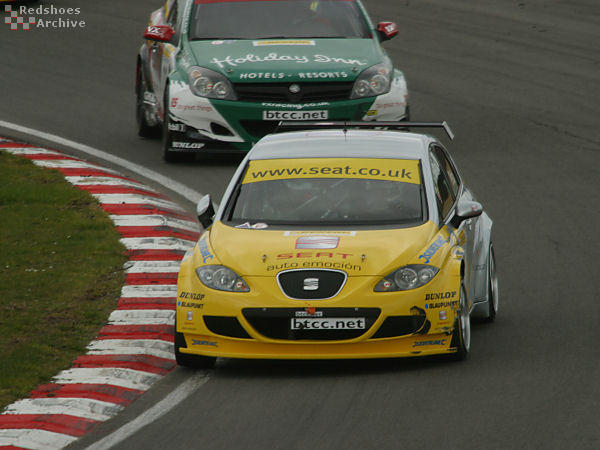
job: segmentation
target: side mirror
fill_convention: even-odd
[[[474,201],[464,200],[459,200],[459,201],[456,207],[454,220],[458,223],[468,219],[480,216],[483,212],[483,206],[479,203]]]
[[[215,213],[214,207],[212,203],[210,195],[204,195],[199,201],[197,207],[197,215],[198,219],[202,226],[206,229],[212,224]]]
[[[379,22],[376,29],[379,35],[381,40],[383,41],[391,39],[398,34],[399,29],[397,24],[394,22]]]
[[[145,39],[157,42],[169,42],[172,37],[175,33],[171,27],[167,25],[151,25],[146,28],[144,35]]]

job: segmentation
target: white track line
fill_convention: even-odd
[[[208,376],[203,372],[197,372],[187,379],[173,391],[151,408],[130,422],[118,429],[114,432],[86,448],[86,450],[106,450],[118,444],[135,433],[143,427],[153,422],[168,412],[180,403],[186,399],[208,381]]]
[[[42,430],[34,429],[0,429],[0,446],[13,446],[27,449],[38,450],[53,450],[62,449],[79,438],[70,435]]]

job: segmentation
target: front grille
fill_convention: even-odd
[[[331,101],[348,100],[352,90],[353,82],[299,83],[291,83],[235,83],[234,88],[239,101],[254,102],[278,102],[299,104],[300,103],[327,102]],[[300,86],[300,91],[297,93],[290,92],[289,87],[293,84]]]
[[[312,315],[307,313],[304,308],[246,308],[241,311],[245,318],[258,333],[268,338],[282,340],[299,340],[322,341],[343,340],[354,339],[366,333],[377,319],[380,313],[380,308],[317,308]],[[291,320],[296,317],[311,318],[315,317],[324,318],[365,318],[365,329],[314,330],[310,329],[291,330]]]
[[[293,299],[305,299],[316,300],[332,298],[340,291],[345,283],[347,276],[345,272],[332,270],[305,270],[301,269],[281,272],[276,276],[280,287],[285,295]]]
[[[205,316],[203,318],[206,326],[212,333],[229,337],[247,339],[252,339],[243,328],[236,317],[220,316]]]

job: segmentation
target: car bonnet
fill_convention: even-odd
[[[407,228],[368,230],[362,229],[335,230],[269,229],[267,224],[248,224],[244,226],[253,228],[236,228],[217,221],[211,228],[209,237],[212,251],[220,263],[232,269],[242,276],[273,276],[281,270],[294,269],[310,269],[319,268],[343,270],[350,276],[361,276],[386,275],[404,264],[421,262],[417,257],[439,229],[431,221],[419,226]]]
[[[224,74],[234,82],[301,82],[330,81],[352,81],[365,69],[383,61],[384,57],[380,49],[372,39],[272,39],[270,40],[233,40],[191,41],[189,45],[196,61],[189,64],[208,68]]]

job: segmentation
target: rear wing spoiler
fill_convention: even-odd
[[[351,128],[372,129],[391,129],[406,130],[410,128],[443,128],[452,141],[454,138],[454,134],[449,125],[446,121],[440,122],[425,122],[391,121],[334,121],[322,122],[300,121],[280,121],[274,133],[285,131],[296,130],[336,129],[341,129],[345,131]]]

